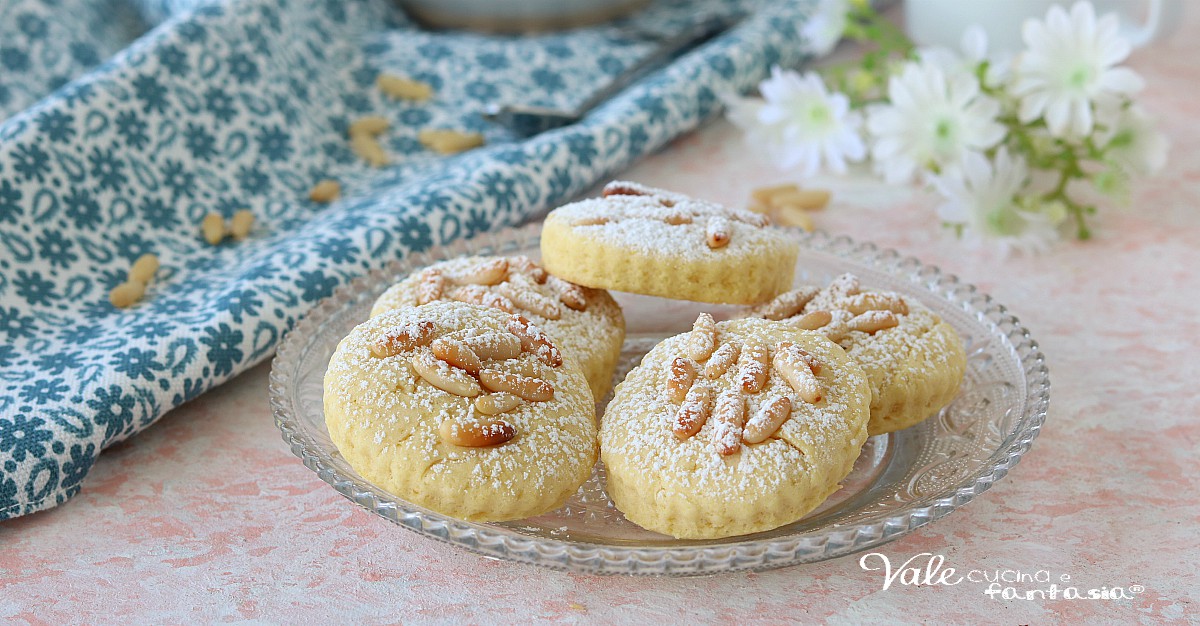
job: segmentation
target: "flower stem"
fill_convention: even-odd
[[[1071,180],[1077,178],[1086,178],[1079,164],[1079,157],[1072,147],[1064,145],[1062,151],[1056,160],[1064,161],[1059,172],[1059,178],[1055,188],[1042,197],[1043,202],[1061,201],[1067,209],[1068,213],[1073,217],[1076,224],[1076,237],[1080,240],[1090,239],[1091,232],[1086,223],[1085,213],[1089,212],[1089,207],[1076,202],[1066,193],[1066,189]]]

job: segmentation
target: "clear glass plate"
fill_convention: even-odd
[[[914,428],[869,439],[843,488],[801,521],[767,532],[721,540],[683,541],[646,531],[627,521],[606,496],[602,465],[565,506],[551,513],[514,522],[483,524],[461,521],[418,507],[365,481],[345,462],[328,436],[322,410],[322,381],[329,359],[340,339],[365,318],[378,294],[414,269],[441,259],[470,254],[525,254],[538,259],[538,224],[469,240],[401,260],[342,287],[298,322],[279,347],[270,376],[271,403],[277,425],[292,451],[324,481],[357,504],[407,529],[492,557],[581,572],[605,574],[693,575],[729,571],[766,569],[833,558],[880,545],[941,517],[972,500],[1005,475],[1029,449],[1045,420],[1049,399],[1048,373],[1038,346],[1014,316],[976,288],[919,261],[842,237],[794,232],[802,243],[796,274],[797,283],[823,283],[847,270],[858,274],[866,286],[896,291],[923,302],[954,326],[966,342],[969,366],[959,395],[947,408]],[[623,294],[613,294],[623,306],[629,330],[616,376],[618,381],[660,339],[687,330],[700,309],[727,316],[736,309]]]

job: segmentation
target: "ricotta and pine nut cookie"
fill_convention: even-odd
[[[788,292],[750,312],[751,316],[783,321],[801,329],[816,330],[839,344],[865,371],[871,390],[871,418],[867,429],[872,436],[896,431],[919,423],[943,408],[956,396],[965,372],[966,358],[962,340],[951,326],[930,310],[893,292],[864,290],[855,275],[843,274],[824,288],[804,287]]]
[[[767,216],[696,200],[683,195],[626,182],[613,182],[606,186],[602,197],[566,205],[551,212],[545,221],[541,237],[542,262],[550,273],[581,285],[691,301],[734,304],[755,304],[768,300],[791,287],[799,243],[784,231],[771,228]]]
[[[582,370],[597,402],[609,391],[615,366],[624,340],[625,322],[620,307],[606,291],[581,287],[551,275],[527,257],[474,256],[453,259],[437,263],[411,275],[382,294],[373,306],[371,317],[399,308],[420,305],[439,300],[451,300],[486,305],[506,312],[522,314],[547,333],[568,360],[576,362]]]
[[[484,306],[455,302],[435,302],[419,307],[397,309],[368,319],[342,340],[331,359],[324,380],[324,413],[330,436],[345,459],[363,478],[406,500],[444,514],[471,521],[515,520],[559,508],[590,475],[598,454],[594,404],[584,376],[575,365],[565,360],[550,339],[524,317]]]
[[[717,323],[707,314],[701,314],[691,332],[668,338],[651,350],[618,386],[602,420],[600,435],[609,496],[629,520],[645,528],[679,538],[719,538],[768,530],[797,521],[839,489],[839,482],[850,472],[867,436],[869,391],[864,374],[840,347],[818,334],[755,318]]]

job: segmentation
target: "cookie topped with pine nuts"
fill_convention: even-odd
[[[577,366],[566,360],[547,335],[522,315],[475,304],[439,300],[420,307],[406,307],[374,316],[351,331],[334,352],[324,378],[324,413],[330,436],[347,462],[366,480],[404,499],[437,512],[471,521],[505,521],[537,515],[561,506],[590,475],[598,453],[594,403],[585,378]]]
[[[618,181],[606,185],[601,198],[589,199],[557,208],[546,217],[541,238],[542,262],[551,274],[581,285],[677,299],[726,304],[755,304],[771,299],[791,286],[799,244],[783,230],[772,228],[768,216],[729,208],[671,192]]]
[[[962,340],[954,329],[937,315],[913,300],[893,292],[864,289],[854,274],[843,274],[824,287],[806,286],[782,294],[773,300],[748,311],[748,316],[780,321],[800,329],[817,331],[836,342],[863,368],[871,388],[871,419],[867,429],[872,436],[892,432],[915,425],[939,411],[956,396],[965,372],[966,358]]]
[[[719,538],[764,531],[797,521],[839,488],[839,482],[850,472],[867,436],[869,389],[862,371],[841,348],[820,334],[757,318],[716,323],[710,315],[701,313],[691,331],[667,339],[655,346],[618,386],[602,420],[600,435],[609,496],[629,520],[647,529],[680,538]]]
[[[602,399],[609,391],[615,366],[624,340],[625,324],[621,308],[606,291],[582,287],[553,276],[526,256],[471,256],[452,259],[436,263],[412,274],[380,295],[370,313],[373,317],[398,308],[417,306],[436,301],[457,301],[485,305],[507,312],[523,315],[547,333],[566,359],[574,362],[582,369],[596,400]]]

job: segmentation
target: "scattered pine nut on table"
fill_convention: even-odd
[[[375,85],[385,94],[394,99],[421,101],[431,98],[433,94],[433,87],[426,83],[399,76],[388,74],[378,74]]]
[[[315,184],[309,192],[309,199],[314,202],[321,203],[329,203],[337,199],[340,195],[341,191],[341,187],[338,181],[331,179],[324,179]]]

